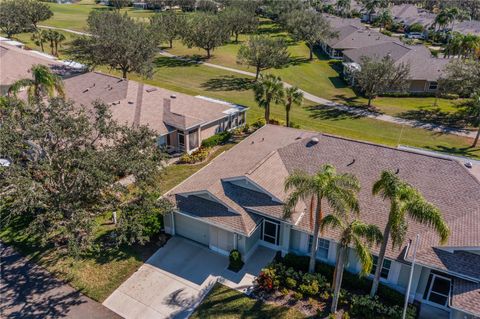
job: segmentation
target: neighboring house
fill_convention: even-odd
[[[31,76],[30,70],[33,65],[40,64],[48,66],[55,72],[61,75],[68,75],[77,71],[79,69],[70,67],[67,62],[61,61],[52,56],[37,51],[29,50],[25,50],[16,46],[8,44],[8,41],[0,41],[0,95],[6,94],[10,86],[15,82],[21,79],[30,78]]]
[[[312,226],[309,221],[307,206],[303,201],[298,204],[290,218],[284,218],[283,205],[288,195],[284,189],[284,182],[289,174],[300,169],[312,174],[326,163],[334,165],[340,173],[352,173],[358,177],[362,186],[359,196],[361,219],[367,223],[373,223],[383,230],[387,222],[389,203],[378,196],[373,196],[371,191],[373,183],[380,177],[382,170],[396,171],[399,176],[413,185],[431,202],[440,209],[452,232],[451,236],[445,246],[440,246],[438,238],[430,228],[410,220],[406,239],[413,239],[417,234],[421,236],[411,288],[411,298],[432,306],[451,318],[472,318],[480,314],[480,183],[462,163],[452,160],[324,134],[271,125],[266,125],[227,152],[214,159],[211,163],[164,195],[175,205],[174,211],[164,217],[166,231],[192,240],[226,256],[232,249],[238,249],[247,261],[259,244],[284,253],[292,252],[308,255],[312,241]],[[382,269],[381,282],[403,293],[408,283],[412,254],[412,245],[406,242],[394,250],[389,244]],[[335,265],[339,232],[326,229],[319,239],[318,260]],[[347,269],[353,272],[360,271],[360,264],[353,248],[349,254]],[[329,207],[324,207],[324,214],[330,213]],[[378,254],[379,247],[375,247],[373,253]]]
[[[404,4],[400,5],[396,5],[392,6],[391,11],[395,21],[407,27],[413,24],[419,24],[424,26],[425,30],[431,27],[435,23],[436,14],[429,12],[418,7],[412,4]]]
[[[453,31],[461,33],[466,35],[467,34],[474,34],[478,36],[480,36],[480,21],[476,20],[468,20],[470,21],[465,21],[459,22],[454,24]]]
[[[203,140],[217,133],[244,125],[246,121],[246,112],[247,108],[226,102],[199,96],[192,96],[105,74],[97,72],[91,72],[65,79],[65,90],[67,98],[84,107],[92,107],[92,102],[101,101],[111,106],[113,118],[122,124],[133,125],[145,125],[154,130],[159,134],[158,142],[160,146],[166,147],[169,152],[191,152],[197,149]]]
[[[389,42],[357,49],[347,50],[343,51],[344,61],[343,75],[351,85],[355,85],[354,73],[360,69],[361,59],[365,56],[377,59],[381,59],[389,55],[396,64],[404,63],[410,65],[410,74],[408,91],[412,93],[419,92],[435,92],[438,88],[438,79],[441,77],[446,66],[451,60],[443,58],[435,58],[425,46],[421,45],[410,46],[397,42]]]
[[[384,35],[376,31],[368,29],[353,23],[342,25],[337,20],[338,26],[332,28],[338,35],[321,43],[321,47],[328,56],[333,59],[341,59],[345,50],[362,48],[363,47],[394,41],[400,41]]]

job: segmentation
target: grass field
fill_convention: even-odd
[[[457,136],[441,134],[421,129],[398,125],[367,118],[361,118],[329,108],[315,105],[311,103],[306,103],[301,107],[294,107],[291,112],[291,120],[302,128],[393,146],[400,144],[476,157],[480,157],[480,148],[470,149],[471,140]],[[254,100],[251,88],[252,79],[226,71],[164,57],[159,57],[156,61],[155,73],[151,79],[144,79],[132,74],[131,79],[142,81],[157,86],[192,95],[202,95],[220,99],[250,107],[246,118],[250,123],[263,116],[263,109],[258,107]],[[272,110],[272,117],[284,120],[285,114],[282,105],[273,105]],[[104,67],[103,71],[110,72]]]
[[[195,311],[190,318],[195,319],[205,318],[220,319],[267,319],[271,318],[282,319],[295,319],[306,318],[303,314],[292,308],[282,307],[266,304],[259,300],[252,299],[242,293],[238,292],[220,284],[216,284]]]

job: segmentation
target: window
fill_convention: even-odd
[[[319,238],[317,244],[317,250],[316,257],[320,259],[327,259],[328,257],[329,245],[329,241],[321,238]],[[309,237],[308,252],[311,252],[313,240],[313,236],[311,234]]]
[[[191,150],[196,148],[199,146],[198,141],[198,131],[196,130],[194,130],[189,132],[189,150]]]
[[[278,222],[272,220],[264,219],[263,224],[262,232],[261,236],[263,241],[267,242],[274,245],[279,245],[279,226],[280,226]]]
[[[437,90],[438,88],[438,82],[429,82],[429,90]]]
[[[431,302],[445,307],[448,305],[448,301],[450,297],[451,282],[450,278],[445,277],[434,273],[432,273],[429,277],[427,286],[426,295],[424,298]]]
[[[385,259],[384,258],[383,266],[381,272],[380,277],[386,279],[388,278],[389,271],[391,267],[391,260]],[[375,273],[378,262],[378,258],[377,256],[373,256],[373,266],[371,272],[372,275],[376,274]]]

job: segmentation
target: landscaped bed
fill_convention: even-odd
[[[253,296],[258,299],[275,305],[291,307],[310,317],[318,317],[323,318],[329,315],[332,292],[330,281],[333,276],[334,267],[323,263],[317,263],[315,274],[307,273],[308,263],[308,257],[288,254],[283,258],[278,258],[261,272],[256,281],[256,286],[253,292]],[[345,271],[343,277],[343,281],[338,308],[337,318],[383,318],[388,319],[401,318],[404,296],[398,292],[384,285],[380,285],[378,295],[374,298],[370,298],[368,294],[371,285],[371,281]],[[409,306],[406,318],[415,318],[417,310],[415,306]]]

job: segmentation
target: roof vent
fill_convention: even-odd
[[[177,96],[173,94],[169,96],[171,97],[169,98],[175,99],[176,97]]]
[[[147,91],[145,92],[149,93],[153,92],[157,90],[156,88],[149,88],[145,90]]]
[[[472,162],[467,162],[464,164],[466,167],[471,169],[473,166]]]
[[[128,104],[134,104],[134,102],[132,101],[128,101]]]
[[[399,174],[400,170],[401,169],[397,168],[395,174]]]

